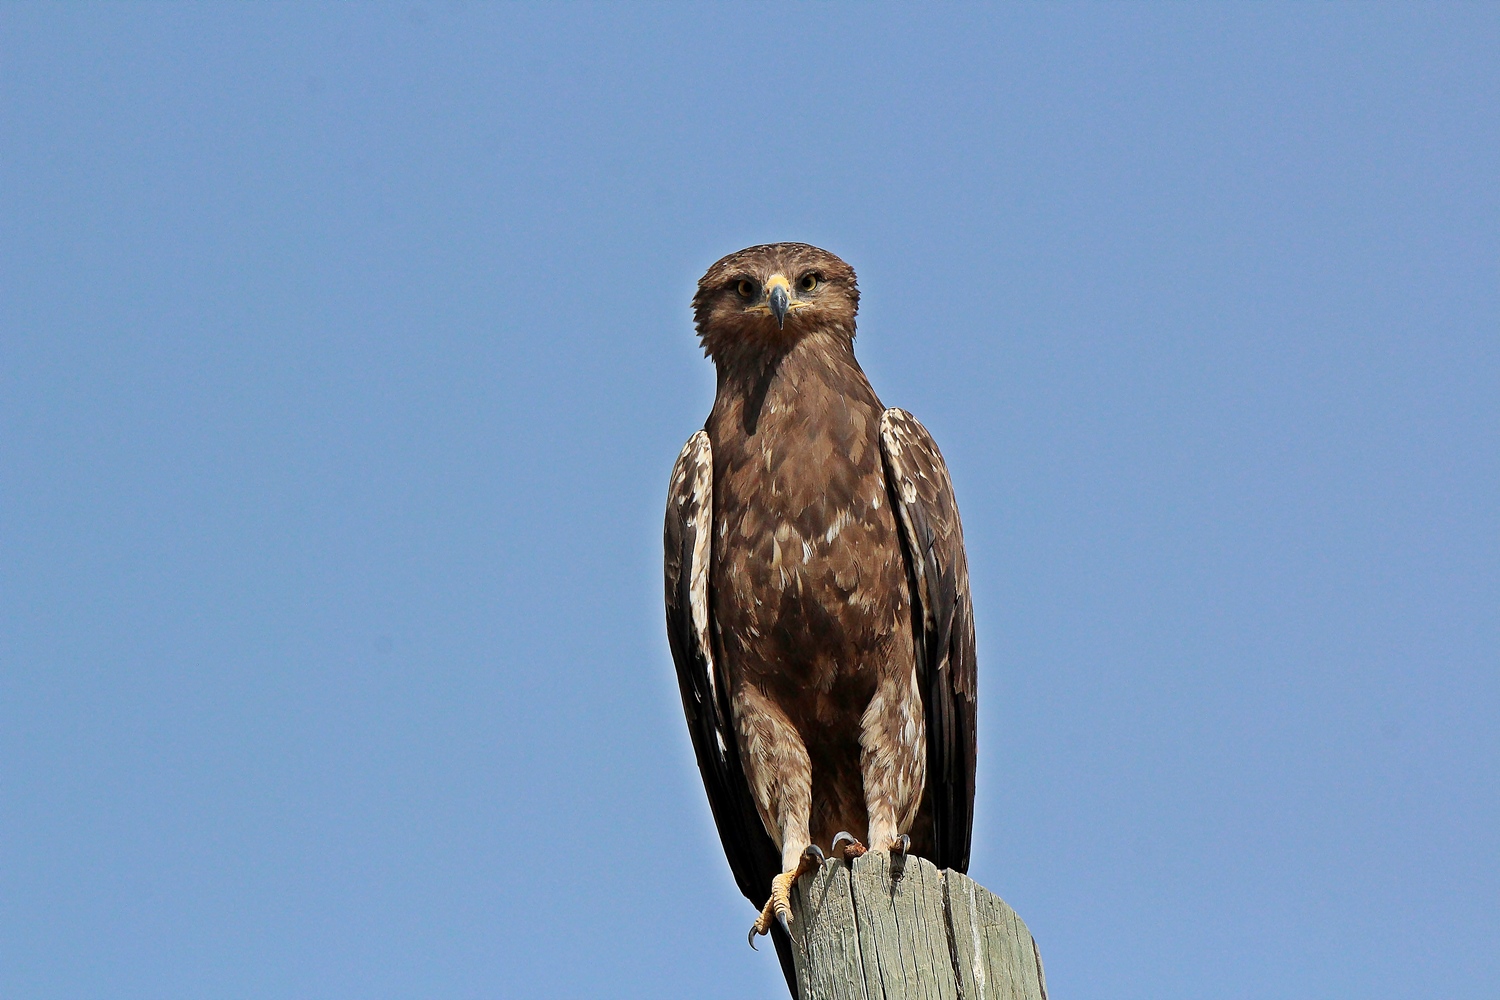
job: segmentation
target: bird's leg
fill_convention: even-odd
[[[855,837],[846,831],[841,831],[835,835],[832,844],[832,850],[835,856],[841,856],[848,862],[867,853],[868,848]],[[840,851],[840,843],[847,845]]]
[[[874,850],[904,855],[910,843],[902,831],[911,829],[920,805],[926,779],[926,733],[921,696],[914,669],[904,675],[893,673],[881,678],[861,721],[861,767],[868,820],[867,841]]]
[[[822,851],[815,845],[808,845],[801,854],[795,867],[773,878],[770,897],[750,930],[749,943],[755,948],[755,937],[768,934],[773,918],[790,937],[790,892],[797,879],[804,874],[816,871],[825,859]]]
[[[824,857],[812,843],[809,828],[811,808],[811,764],[803,739],[782,709],[752,684],[739,685],[733,693],[736,724],[746,775],[762,821],[781,851],[782,873],[773,879],[771,896],[749,933],[752,947],[756,936],[768,933],[773,918],[786,930],[790,923],[790,891],[798,876],[817,867]]]

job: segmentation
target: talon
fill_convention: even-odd
[[[797,872],[788,872],[776,876],[773,880],[771,894],[765,905],[750,929],[749,938],[752,949],[757,950],[754,941],[755,937],[768,934],[773,918],[789,931],[787,918],[783,911],[789,914],[789,889],[796,876]]]
[[[777,876],[773,881],[772,894],[752,925],[749,932],[749,942],[753,950],[759,951],[755,943],[755,938],[769,933],[771,921],[776,900],[777,881],[783,876]]]
[[[866,853],[867,849],[860,841],[847,831],[840,831],[834,838],[831,846],[835,855],[841,855],[847,862]],[[840,844],[846,845],[840,852]]]
[[[755,937],[768,934],[773,918],[790,937],[791,908],[790,893],[800,875],[818,870],[824,858],[821,850],[814,845],[809,845],[801,855],[796,869],[779,874],[773,878],[770,897],[750,929],[749,940],[752,949],[758,950],[755,944]]]
[[[903,858],[908,854],[911,841],[909,835],[903,834],[891,842],[889,850],[899,853]]]
[[[753,922],[749,932],[748,941],[753,950],[759,951],[755,941],[756,937],[765,935],[769,933],[775,899],[775,884],[773,880],[773,888],[772,897],[765,905],[755,921]]]

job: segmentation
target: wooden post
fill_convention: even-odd
[[[792,934],[800,1000],[1047,1000],[1040,954],[1026,926],[1008,905],[961,873],[939,870],[927,860],[912,856],[893,865],[888,855],[871,852],[851,863],[829,859],[817,873],[801,878],[793,894]]]

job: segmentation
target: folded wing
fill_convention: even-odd
[[[919,686],[923,695],[928,744],[928,765],[923,807],[933,821],[933,862],[940,867],[967,872],[970,850],[975,782],[977,673],[972,608],[960,518],[946,464],[928,431],[906,411],[891,407],[882,416],[880,437],[888,487],[898,518],[912,596]]]
[[[758,813],[740,759],[732,720],[727,681],[714,640],[715,630],[709,584],[713,521],[713,467],[711,442],[706,432],[698,431],[687,443],[675,463],[670,482],[664,533],[665,598],[667,629],[689,731],[717,829],[738,888],[759,910],[771,881],[781,870],[781,858]],[[795,995],[795,982],[789,943],[778,926],[772,932],[787,980]]]

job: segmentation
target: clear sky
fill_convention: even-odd
[[[884,401],[916,412],[945,448],[963,510],[977,607],[981,673],[980,771],[972,873],[1029,921],[1057,998],[1495,998],[1500,981],[1500,5],[842,6],[0,5],[0,997],[19,998],[778,997],[783,989],[773,955],[745,947],[752,909],[732,885],[692,759],[662,627],[659,533],[670,462],[707,413],[714,381],[689,325],[694,281],[720,255],[760,241],[807,240],[846,257],[864,287],[858,353]]]

